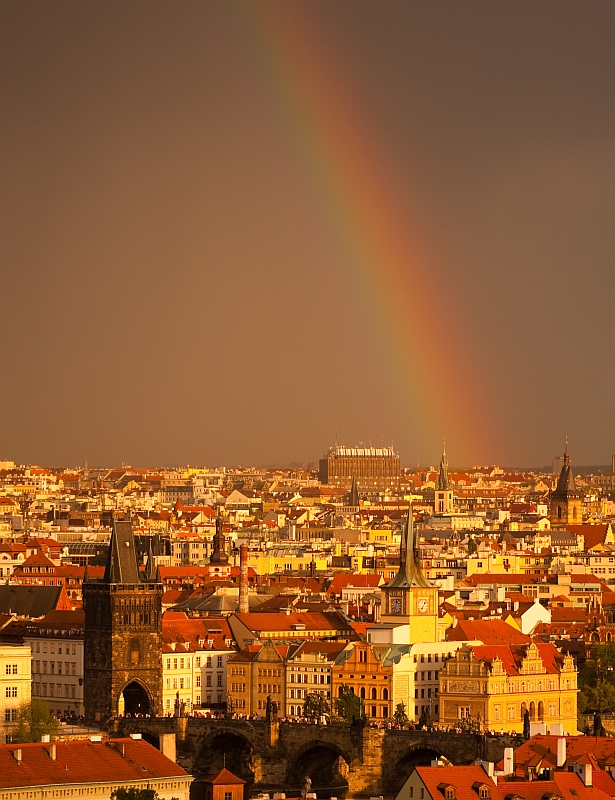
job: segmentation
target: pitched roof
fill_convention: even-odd
[[[449,628],[446,633],[448,641],[466,641],[477,640],[486,645],[515,644],[525,644],[531,642],[531,638],[503,620],[497,619],[493,620],[459,620],[456,626]]]
[[[116,781],[115,782],[143,780],[149,778],[180,777],[190,778],[188,773],[143,739],[123,738],[98,742],[85,740],[56,743],[56,760],[51,759],[49,755],[50,743],[40,743],[9,745],[0,745],[0,788],[5,789],[21,787]],[[21,749],[21,763],[17,762],[14,752]]]
[[[615,737],[566,736],[566,763],[574,763],[583,755],[590,754],[595,758],[600,768],[604,769],[607,760],[615,756]],[[544,759],[545,766],[556,767],[558,736],[549,734],[537,734],[514,750],[514,763],[516,767],[524,768],[538,755]],[[499,768],[504,764],[500,761]]]
[[[203,778],[203,782],[206,783],[216,785],[243,785],[247,782],[235,775],[227,769],[224,768],[214,775]]]
[[[500,789],[487,774],[481,766],[468,766],[416,767],[416,771],[425,785],[432,800],[445,800],[445,796],[442,790],[446,784],[454,786],[456,800],[478,800],[479,795],[476,789],[476,784],[489,786],[491,800],[503,800],[503,794]]]
[[[2,584],[0,588],[0,612],[13,614],[19,617],[35,618],[42,617],[62,605],[62,597],[66,595],[65,586],[51,586]]]
[[[509,794],[506,790],[510,785],[510,792],[527,800],[542,800],[551,793],[561,797],[565,800],[607,800],[610,796],[595,786],[586,787],[577,774],[560,771],[555,771],[553,775],[553,780],[548,781],[536,780],[525,782],[516,781],[510,784],[504,783],[499,785],[503,794]]]

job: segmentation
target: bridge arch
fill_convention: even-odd
[[[301,790],[304,786],[306,777],[310,778],[311,784],[310,791],[318,792],[319,797],[334,796],[340,798],[344,798],[349,789],[347,776],[352,759],[346,751],[335,743],[324,739],[314,739],[299,748],[288,761],[287,785],[291,791],[299,796]]]
[[[253,757],[255,750],[252,742],[240,731],[226,726],[217,729],[203,739],[194,763],[195,776],[200,778],[217,772],[225,767],[249,784],[254,783]]]
[[[416,766],[430,766],[432,761],[440,760],[446,765],[452,764],[455,760],[443,753],[441,747],[430,742],[417,742],[411,745],[385,768],[383,777],[386,792],[395,796],[399,791]]]

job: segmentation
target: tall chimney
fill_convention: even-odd
[[[514,772],[514,751],[512,747],[508,747],[504,749],[504,770],[503,768],[504,775],[512,775]]]
[[[55,761],[57,757],[56,752],[56,745],[55,743],[51,743],[49,747],[49,757],[53,760]]]
[[[239,587],[239,605],[238,609],[239,613],[249,613],[248,586],[248,546],[244,544],[240,548],[240,564]]]
[[[556,764],[557,768],[561,768],[565,765],[566,761],[566,739],[562,736],[557,739],[557,757]]]

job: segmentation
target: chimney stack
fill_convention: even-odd
[[[557,739],[557,757],[556,764],[557,768],[561,768],[565,765],[566,761],[566,739],[562,736]]]
[[[13,753],[14,757],[19,765],[22,761],[22,750],[23,749],[19,748],[13,751]]]
[[[248,586],[248,546],[244,544],[240,548],[240,564],[239,587],[239,604],[238,609],[239,613],[249,613]]]
[[[55,743],[51,743],[49,747],[49,755],[50,759],[55,761],[57,756],[56,755],[56,745]]]
[[[508,747],[504,749],[504,757],[503,772],[505,776],[514,774],[514,751],[512,747]]]

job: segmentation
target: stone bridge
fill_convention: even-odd
[[[168,718],[124,718],[116,722],[115,733],[122,735],[138,732],[158,747],[164,734],[176,734],[177,761],[198,779],[215,772],[224,765],[248,782],[247,791],[283,791],[289,796],[299,796],[306,774],[319,798],[377,796],[394,797],[415,766],[430,764],[433,759],[442,758],[455,765],[470,764],[477,759],[496,762],[502,759],[505,746],[518,747],[524,740],[518,736],[487,736],[476,734],[363,728],[343,723],[322,725],[281,722],[172,717]]]

